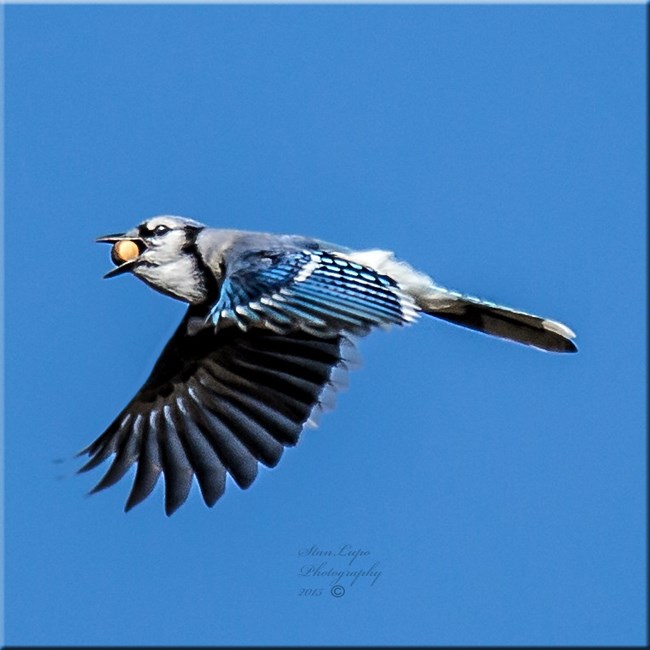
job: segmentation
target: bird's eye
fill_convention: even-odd
[[[156,236],[160,236],[165,234],[171,229],[163,224],[159,224],[161,225],[156,226],[153,231]]]

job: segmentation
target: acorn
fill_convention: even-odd
[[[111,250],[111,258],[114,264],[119,265],[133,260],[139,255],[140,250],[136,242],[129,240],[118,240],[113,246]]]

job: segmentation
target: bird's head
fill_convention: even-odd
[[[206,299],[206,280],[196,247],[196,238],[204,226],[192,220],[174,216],[164,216],[152,217],[125,233],[102,236],[96,241],[112,244],[111,257],[116,267],[103,276],[107,279],[130,271],[153,288],[166,295],[194,304],[202,302]]]

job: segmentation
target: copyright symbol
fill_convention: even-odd
[[[339,584],[335,585],[331,588],[331,592],[332,596],[337,597],[337,598],[342,596],[345,594],[345,590],[343,586]]]

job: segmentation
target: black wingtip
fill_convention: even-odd
[[[73,458],[78,458],[89,453],[90,453],[91,448],[93,443],[92,444],[85,447],[80,450],[74,454]]]
[[[165,513],[167,517],[171,517],[185,502],[186,498],[181,501],[167,502],[165,504]]]
[[[132,491],[126,501],[124,507],[124,512],[126,513],[130,512],[133,508],[141,503],[149,496],[149,493],[142,495],[136,495]]]
[[[107,458],[100,455],[96,455],[88,460],[83,466],[76,470],[76,474],[82,474],[87,472],[93,469],[99,465]]]

